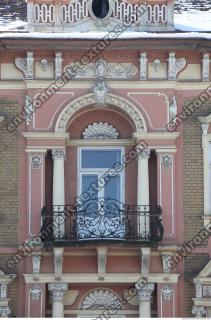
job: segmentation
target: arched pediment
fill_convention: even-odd
[[[106,95],[106,105],[108,105],[116,107],[128,115],[128,116],[133,122],[137,133],[138,132],[147,132],[147,129],[145,121],[141,113],[135,105],[126,99],[122,97],[111,94]],[[96,100],[94,94],[87,94],[72,101],[63,109],[58,118],[55,127],[55,132],[66,132],[69,122],[73,115],[81,109],[87,106],[96,105]]]
[[[109,308],[110,307],[115,307],[118,309],[117,310],[122,308],[122,304],[120,299],[117,294],[112,291],[108,289],[100,288],[98,288],[88,292],[83,298],[80,304],[80,309],[85,310],[105,310]]]

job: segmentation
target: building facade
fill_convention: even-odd
[[[127,317],[156,317],[211,316],[211,281],[209,224],[211,211],[211,142],[210,35],[181,33],[174,28],[173,13],[174,4],[172,0],[147,0],[145,4],[136,1],[106,0],[101,2],[94,0],[27,0],[27,32],[0,34],[0,137],[1,141],[0,164],[0,315],[18,317],[90,317],[94,318]]]

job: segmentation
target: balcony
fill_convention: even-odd
[[[45,207],[42,210],[42,220],[41,237],[45,246],[78,246],[96,244],[100,245],[107,244],[114,244],[135,245],[137,244],[154,246],[162,240],[164,229],[162,223],[162,209],[158,206],[145,206],[127,205],[113,199],[100,198],[86,201],[84,204],[59,206]]]
[[[27,2],[27,18],[29,31],[42,32],[67,32],[76,31],[80,32],[93,31],[110,31],[118,24],[122,25],[122,21],[126,18],[132,19],[131,25],[126,28],[132,31],[174,31],[174,24],[173,19],[174,9],[173,0],[157,0],[153,1],[147,0],[146,5],[142,3],[138,4],[136,1],[129,3],[119,0],[103,0],[106,2],[103,14],[99,16],[100,8],[95,8],[96,4],[93,4],[95,0],[65,0],[32,0]],[[101,4],[103,2],[97,2],[97,6]],[[139,9],[140,14],[137,13]]]

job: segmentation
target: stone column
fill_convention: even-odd
[[[150,155],[150,150],[146,148],[143,152],[138,155],[138,167],[137,188],[137,205],[140,206],[140,211],[144,211],[144,210],[148,211],[149,199],[149,172],[148,163]],[[147,213],[145,217],[143,213],[139,216],[139,226],[138,226],[140,234],[144,239],[145,237],[149,231],[149,216]],[[146,206],[145,208],[143,207]]]
[[[52,318],[63,318],[64,316],[64,295],[65,293],[68,289],[68,284],[64,283],[54,284],[53,282],[52,284],[48,284],[48,288],[52,295]]]
[[[139,291],[139,317],[142,318],[151,318],[151,296],[154,289],[154,284],[150,283],[148,283],[144,285],[143,286]]]
[[[65,149],[56,149],[52,151],[53,161],[54,162],[53,169],[53,195],[54,217],[54,237],[59,239],[63,237],[64,235],[65,228],[64,227],[64,211],[63,213],[65,202],[65,192],[64,171]],[[59,218],[58,216],[59,213]]]

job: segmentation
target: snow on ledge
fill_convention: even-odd
[[[0,39],[48,39],[67,40],[71,39],[80,40],[101,40],[108,35],[108,32],[92,32],[82,33],[78,32],[70,33],[43,33],[35,32],[31,33],[21,32],[2,32],[0,35]],[[186,32],[182,33],[178,32],[168,33],[161,33],[139,32],[125,32],[119,36],[118,39],[176,39],[204,39],[211,40],[211,33],[199,32]],[[114,41],[116,40],[111,40]]]

